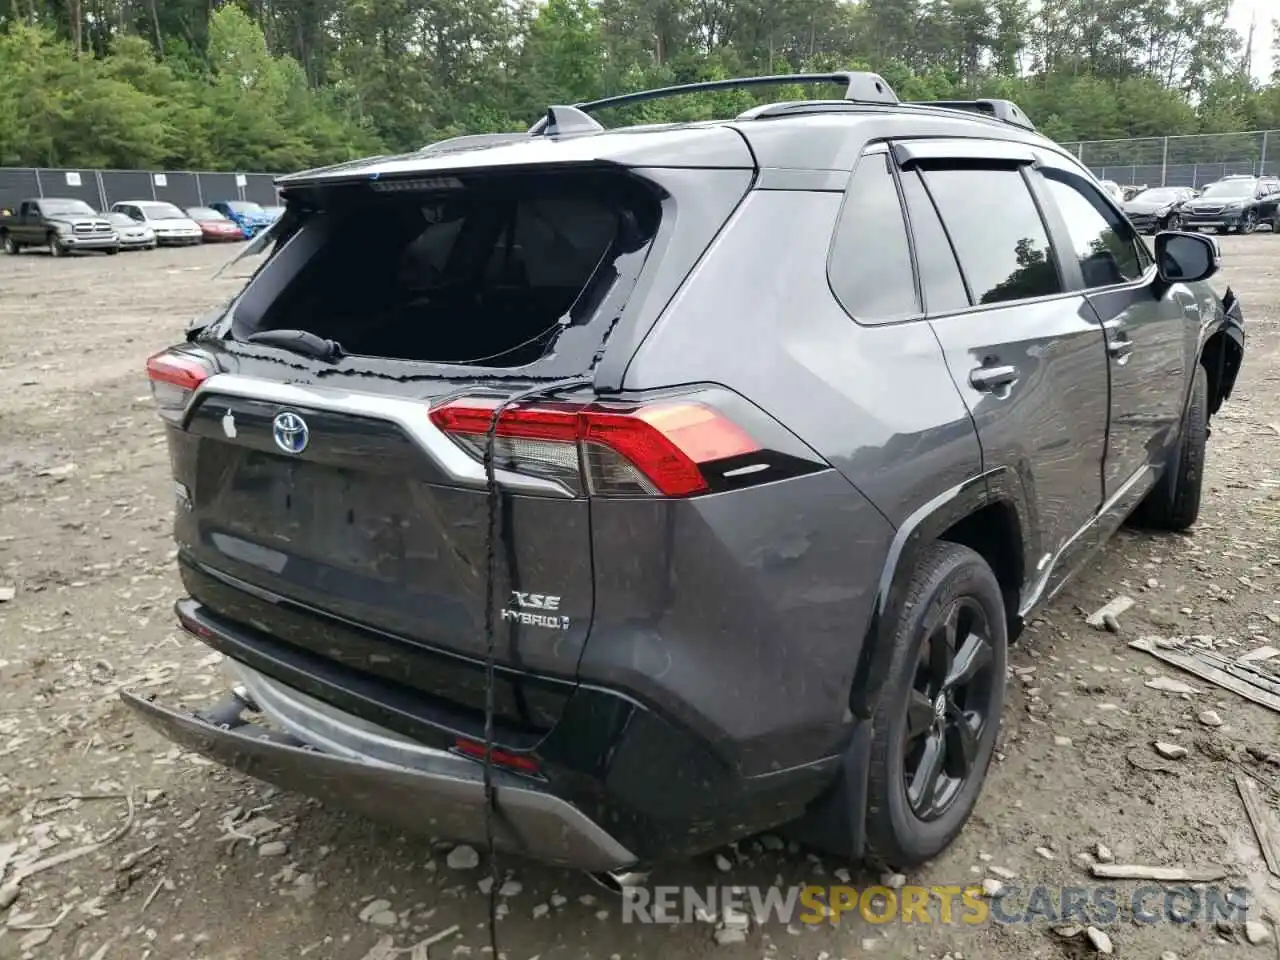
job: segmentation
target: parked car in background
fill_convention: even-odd
[[[251,238],[274,221],[262,206],[252,201],[233,200],[212,202],[209,206],[236,223],[243,231],[246,237]]]
[[[1101,180],[1100,184],[1105,192],[1117,203],[1120,204],[1124,202],[1124,193],[1123,189],[1116,181],[1110,180]]]
[[[1144,190],[1124,203],[1122,208],[1130,221],[1141,233],[1154,233],[1161,230],[1180,230],[1182,225],[1180,210],[1182,205],[1197,195],[1191,187],[1156,187]]]
[[[157,240],[155,232],[152,227],[144,223],[139,223],[124,213],[115,210],[107,214],[107,218],[115,229],[120,239],[120,245],[122,249],[154,249],[157,245]]]
[[[1280,179],[1246,176],[1230,176],[1206,186],[1199,196],[1183,204],[1179,211],[1185,229],[1214,229],[1219,233],[1250,233],[1261,224],[1269,224],[1274,232],[1280,222]]]
[[[202,241],[203,234],[198,224],[179,208],[171,203],[160,201],[135,200],[118,202],[112,205],[112,211],[122,213],[137,223],[144,224],[153,230],[159,245],[184,245],[197,244]]]
[[[98,250],[110,254],[118,253],[120,246],[119,237],[109,220],[84,201],[70,198],[40,198],[23,200],[14,214],[0,217],[0,244],[7,254],[15,255],[25,248],[45,248],[52,256],[62,256],[74,250]]]
[[[247,237],[241,227],[223,214],[209,207],[193,207],[186,210],[187,215],[200,226],[205,242],[222,242],[243,240]]]
[[[1140,185],[1124,185],[1122,188],[1122,195],[1125,201],[1127,202],[1148,189],[1148,185],[1144,184]]]

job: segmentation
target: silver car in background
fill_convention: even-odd
[[[112,225],[118,235],[121,249],[154,249],[157,245],[157,239],[155,231],[147,224],[137,222],[126,214],[118,211],[107,213],[106,218]]]
[[[199,225],[182,210],[170,203],[161,201],[137,200],[116,202],[112,205],[111,212],[124,214],[137,224],[146,226],[153,230],[157,243],[163,245],[185,245],[202,243],[203,233]]]

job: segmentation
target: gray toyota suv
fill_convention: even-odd
[[[125,693],[134,710],[174,741],[245,772],[418,830],[610,875],[782,825],[840,855],[907,867],[939,854],[963,827],[979,796],[1001,722],[1008,641],[1131,513],[1151,527],[1181,531],[1197,520],[1209,419],[1230,394],[1244,351],[1239,305],[1204,282],[1220,265],[1214,238],[1161,232],[1150,250],[1090,174],[1005,101],[905,103],[873,73],[725,81],[551,109],[528,133],[464,137],[409,153],[309,171],[279,181],[288,209],[261,242],[268,256],[229,308],[147,363],[155,401],[166,424],[174,479],[182,627],[228,658],[230,697],[196,715]],[[773,103],[723,121],[605,129],[591,114],[677,93],[801,80],[841,84],[843,99]]]

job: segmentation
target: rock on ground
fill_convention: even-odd
[[[480,863],[480,855],[473,847],[466,845],[459,845],[450,850],[446,858],[446,863],[449,868],[456,870],[469,870],[478,867]]]

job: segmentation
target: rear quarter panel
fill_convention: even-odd
[[[833,297],[827,279],[827,253],[843,195],[833,192],[759,191],[752,193],[691,275],[626,370],[625,388],[640,389],[702,381],[724,383],[780,421],[832,464],[896,526],[920,505],[981,472],[981,453],[971,419],[950,376],[935,335],[924,321],[863,327],[854,322]]]
[[[630,669],[640,685],[647,670],[662,697],[697,679],[716,687],[697,701],[706,714],[686,720],[717,734],[747,773],[761,773],[835,749],[848,725],[849,689],[876,604],[877,588],[897,525],[940,494],[982,473],[981,453],[975,432],[931,329],[923,322],[860,328],[836,302],[827,284],[826,261],[842,193],[786,191],[751,192],[660,318],[626,370],[625,388],[642,389],[705,381],[727,385],[774,417],[833,465],[819,489],[805,489],[794,481],[707,499],[672,528],[675,516],[621,517],[610,506],[593,507],[597,589],[596,616],[580,674],[584,682]],[[670,589],[686,576],[679,565],[664,579],[660,567],[623,577],[601,563],[602,537],[612,530],[630,537],[660,538],[664,529],[686,539],[687,558],[704,566],[700,588]],[[671,544],[657,541],[647,548],[670,558]]]

